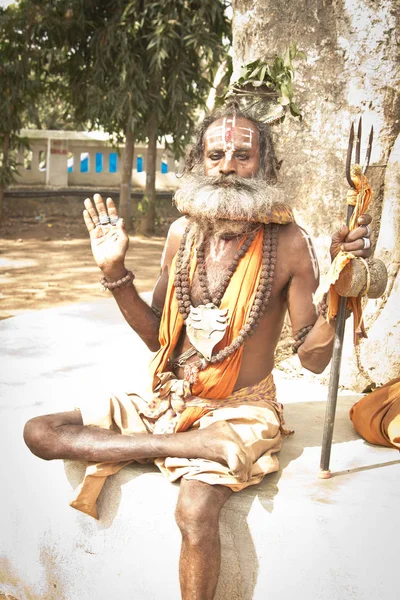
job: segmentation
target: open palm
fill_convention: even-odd
[[[99,194],[94,194],[94,206],[90,199],[85,200],[84,218],[90,237],[93,256],[98,266],[102,269],[123,263],[129,244],[129,238],[125,230],[122,219],[118,218],[117,210],[115,205],[111,198],[108,198],[105,205],[102,198]],[[116,221],[115,225],[99,223],[109,219]]]

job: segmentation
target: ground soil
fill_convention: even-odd
[[[7,220],[4,226],[0,228],[0,319],[5,319],[29,310],[38,310],[78,302],[87,302],[106,297],[99,282],[102,274],[95,264],[91,252],[88,234],[83,221],[63,218],[53,218],[44,220],[13,218]],[[149,238],[131,236],[128,254],[127,267],[136,273],[136,286],[140,292],[151,290],[159,274],[160,268],[160,259],[165,240],[162,236]]]

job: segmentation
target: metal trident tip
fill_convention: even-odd
[[[367,149],[363,167],[362,171],[364,175],[367,170],[370,162],[373,138],[373,126],[371,126],[370,134],[369,136]]]
[[[350,132],[347,152],[346,167],[346,178],[349,184],[349,186],[355,189],[355,186],[351,178],[350,170],[351,166],[351,160],[353,148],[354,138],[354,124],[352,121]]]
[[[355,134],[354,127],[354,123],[352,122],[350,130],[349,140],[347,152],[346,167],[346,178],[351,188],[356,189],[351,177],[351,163]],[[355,152],[355,163],[360,164],[361,147],[362,129],[362,117],[360,117],[358,125]],[[362,173],[365,173],[369,165],[372,147],[373,135],[373,128],[372,126],[370,131],[364,164],[362,168]]]
[[[361,148],[362,128],[362,117],[360,117],[358,125],[357,136],[356,140],[355,161],[356,164],[360,164]]]

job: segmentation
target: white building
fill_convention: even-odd
[[[15,183],[19,186],[41,186],[64,189],[74,187],[116,187],[120,184],[124,145],[113,145],[108,134],[100,132],[44,130],[23,129],[20,133],[21,137],[28,137],[30,150],[22,149],[18,152],[17,161],[19,165]],[[159,144],[157,149],[156,172],[156,188],[160,190],[172,190],[177,188],[175,173],[179,166],[171,153]],[[145,187],[147,156],[147,146],[137,144],[134,155],[134,167],[132,171],[132,188],[140,189]]]

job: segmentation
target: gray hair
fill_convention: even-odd
[[[263,179],[271,185],[277,184],[277,174],[281,164],[277,159],[274,148],[270,129],[269,125],[260,121],[254,116],[254,112],[242,106],[238,99],[232,99],[226,104],[210,113],[202,122],[197,129],[195,143],[188,149],[185,160],[185,166],[183,174],[187,174],[193,171],[195,168],[204,163],[204,137],[207,130],[213,122],[222,118],[235,116],[247,119],[253,123],[257,129],[259,134],[260,168],[260,174]]]

